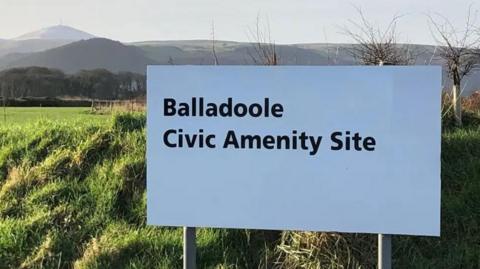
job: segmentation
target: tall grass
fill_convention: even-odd
[[[35,123],[0,129],[0,268],[177,268],[181,266],[181,229],[146,227],[145,162],[145,115],[139,114],[119,114],[107,123],[78,121],[64,122],[42,121]],[[198,237],[201,268],[230,267],[252,268],[257,266],[264,247],[261,234],[252,239],[243,230],[227,230],[201,229]]]

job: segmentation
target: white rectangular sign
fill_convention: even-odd
[[[441,68],[437,66],[387,67],[346,66],[342,67],[247,66],[148,66],[147,91],[147,222],[153,225],[351,232],[440,236],[440,145],[441,123],[440,110],[441,84]]]

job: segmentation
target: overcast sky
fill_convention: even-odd
[[[425,14],[437,12],[449,17],[451,21],[457,24],[463,23],[471,0],[399,0],[395,1],[379,0],[352,1],[338,0],[323,1],[319,0],[74,0],[0,0],[0,38],[12,38],[37,29],[62,23],[96,35],[122,41],[197,39],[209,39],[211,35],[211,26],[214,21],[216,39],[227,40],[248,41],[248,29],[254,26],[258,13],[264,21],[269,20],[272,38],[277,43],[338,42],[351,42],[349,38],[340,33],[340,27],[348,23],[348,19],[358,19],[353,3],[363,9],[365,14],[371,21],[380,25],[386,25],[395,13],[404,15],[399,22],[400,41],[424,44],[430,44],[434,42],[429,30]],[[480,3],[474,7],[480,9]]]

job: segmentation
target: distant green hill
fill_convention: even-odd
[[[0,40],[0,57],[10,54],[27,53],[43,51],[54,48],[62,46],[74,42],[71,40],[67,40],[63,39],[53,40],[49,39],[49,40],[38,39],[20,40]]]
[[[45,40],[0,41],[0,70],[15,67],[40,66],[60,69],[68,73],[74,73],[83,69],[93,69],[104,68],[113,72],[124,71],[139,73],[145,73],[148,64],[176,65],[211,65],[215,63],[212,51],[212,40],[158,41],[149,41],[124,44],[119,42],[101,38],[94,38],[74,42]],[[335,44],[314,43],[310,44],[293,44],[287,45],[279,44],[275,46],[279,57],[279,64],[284,65],[354,65],[359,64],[350,52],[355,45],[349,44]],[[257,53],[252,43],[225,41],[220,40],[215,42],[215,47],[218,61],[220,65],[249,65],[256,64],[253,58]],[[400,44],[400,46],[407,46],[412,55],[416,55],[415,65],[441,65],[445,62],[438,58],[438,50],[433,46],[428,45]],[[464,79],[464,95],[480,88],[480,73],[476,72]],[[17,44],[15,48],[4,50],[2,55],[2,44],[8,44],[14,42],[27,42],[24,47]],[[451,82],[445,73],[442,85],[446,88],[450,88]],[[61,42],[57,44],[48,42]],[[44,46],[45,50],[39,51]],[[35,44],[30,46],[28,42]]]
[[[149,64],[156,64],[157,62],[147,57],[144,51],[139,48],[132,46],[127,46],[119,42],[101,38],[96,38],[92,39],[79,41],[45,51],[21,55],[9,60],[0,61],[0,66],[7,68],[31,66],[39,66],[58,69],[68,73],[74,73],[83,70],[103,68],[113,72],[125,71],[129,71],[142,74],[146,72],[146,66]]]

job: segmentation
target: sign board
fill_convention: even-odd
[[[147,82],[147,223],[153,225],[351,232],[440,236],[440,200],[441,68],[437,66],[385,67],[346,66],[342,67],[256,66],[148,66]]]

